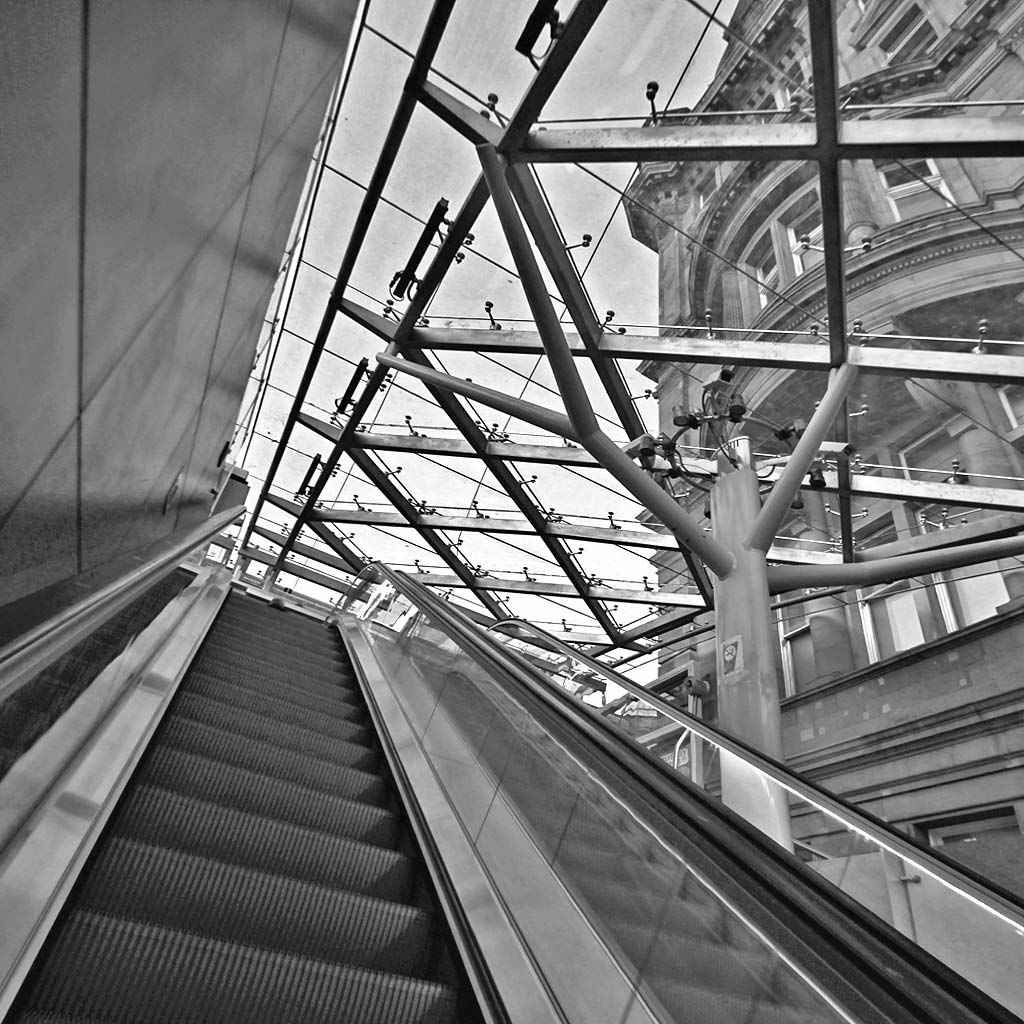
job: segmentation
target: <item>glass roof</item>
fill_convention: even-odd
[[[536,301],[548,302],[576,354],[573,361],[601,430],[620,450],[642,434],[676,436],[673,473],[638,463],[711,536],[705,512],[717,448],[731,436],[750,436],[770,486],[825,392],[829,370],[855,358],[862,369],[813,468],[823,473],[826,507],[813,524],[798,500],[783,519],[769,559],[780,564],[836,563],[889,540],[893,505],[923,532],[1023,509],[1016,429],[1024,414],[1018,368],[1021,287],[1019,104],[997,94],[960,102],[939,70],[957,57],[927,24],[890,25],[871,3],[839,3],[836,25],[821,26],[800,2],[622,0],[572,5],[554,37],[546,24],[525,55],[514,50],[530,14],[553,4],[480,0],[422,5],[370,0],[363,15],[310,172],[305,200],[269,310],[232,454],[255,484],[247,548],[288,577],[289,566],[313,570],[326,580],[294,578],[295,587],[320,594],[351,579],[363,557],[427,575],[440,591],[488,616],[520,616],[621,654],[657,642],[663,617],[677,631],[712,600],[708,577],[636,495],[579,441],[538,424],[525,407],[501,410],[376,363],[390,340],[404,359],[560,414],[566,398],[535,322]],[[480,140],[498,145],[529,242],[512,243],[480,176]],[[959,417],[992,471],[956,469],[948,433],[930,445],[917,436],[924,416]],[[975,245],[978,280],[951,314],[941,249]],[[915,258],[919,267],[890,292],[868,284]],[[983,121],[990,132],[942,130],[949,117]],[[992,389],[983,397],[964,384],[982,369]],[[523,261],[534,264],[540,284],[524,286]],[[910,379],[909,351],[931,368]],[[1004,190],[984,187],[996,159]],[[889,55],[883,68],[865,63],[867,51]],[[971,358],[936,370],[943,353]],[[673,418],[690,414],[701,422],[687,431]]]

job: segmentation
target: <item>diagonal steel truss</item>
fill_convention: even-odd
[[[826,0],[808,4],[814,99],[814,122],[718,125],[658,123],[641,128],[537,129],[540,112],[605,7],[605,0],[578,0],[516,110],[505,124],[484,116],[427,79],[428,71],[446,30],[455,0],[435,1],[346,248],[305,369],[243,541],[243,553],[257,557],[249,543],[254,534],[277,544],[277,556],[260,555],[272,572],[310,573],[291,557],[293,553],[351,574],[363,561],[331,524],[366,524],[414,531],[451,571],[426,577],[426,583],[470,589],[494,617],[505,617],[496,592],[549,593],[580,598],[608,636],[609,648],[633,646],[646,637],[666,634],[716,599],[712,577],[724,581],[734,570],[735,552],[694,520],[654,481],[643,461],[633,461],[599,429],[575,363],[591,364],[625,433],[635,439],[645,431],[616,360],[673,360],[714,365],[776,367],[828,374],[828,391],[788,461],[760,478],[773,486],[767,500],[749,524],[743,547],[764,553],[769,592],[862,585],[1024,552],[1016,518],[997,517],[871,553],[854,552],[851,501],[868,496],[1020,513],[1024,508],[1024,491],[854,475],[843,446],[847,438],[846,396],[859,371],[914,378],[1004,383],[1024,380],[1024,357],[871,347],[871,337],[846,323],[841,180],[843,161],[857,158],[1024,157],[1024,122],[1019,118],[944,117],[849,121],[839,115],[834,4]],[[531,164],[692,161],[801,160],[815,165],[822,212],[827,336],[792,331],[784,341],[752,340],[739,330],[716,329],[712,337],[682,328],[662,337],[610,333],[599,320],[535,180]],[[429,110],[479,150],[481,170],[399,320],[390,320],[367,309],[346,294],[353,269],[416,106]],[[423,326],[423,312],[487,203],[493,201],[534,315],[537,331],[496,332]],[[498,522],[423,513],[395,485],[376,458],[389,451],[478,460],[509,497],[520,518]],[[607,469],[662,525],[626,531],[562,525],[545,516],[514,468],[516,462]],[[342,428],[328,424],[305,412],[307,396],[338,314],[375,333],[385,346]],[[545,355],[559,385],[567,414],[532,406],[440,373],[432,354],[454,351]],[[567,542],[582,540],[682,552],[694,592],[631,592],[593,585],[571,555]],[[841,527],[840,551],[795,551],[775,544],[775,533],[827,437],[836,442],[835,470],[824,473],[824,490],[836,495]],[[537,536],[566,579],[565,585],[502,580],[480,574],[443,534],[452,530]],[[390,371],[417,375],[456,428],[458,440],[360,431],[369,404]],[[286,448],[296,426],[331,441],[332,451],[303,504],[285,501],[271,492]],[[323,488],[341,459],[347,456],[392,504],[394,512],[347,512],[319,507]],[[493,442],[456,396],[461,395],[582,443],[580,448]],[[660,605],[664,615],[623,630],[606,609],[609,600]],[[554,311],[533,250],[537,250],[576,330],[567,335]],[[293,519],[286,533],[271,530],[260,522],[268,505]],[[713,483],[722,475],[720,460],[694,460],[693,472]],[[306,528],[331,550],[299,541]]]

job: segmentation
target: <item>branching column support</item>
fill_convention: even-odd
[[[731,553],[715,540],[706,536],[699,525],[663,490],[638,467],[601,431],[550,298],[505,176],[507,164],[491,145],[482,145],[477,148],[486,181],[550,364],[576,437],[582,446],[673,533],[683,550],[699,555],[714,574],[724,576],[732,570],[733,560]]]
[[[848,363],[831,372],[829,386],[774,487],[757,516],[744,543],[749,548],[765,551],[771,546],[809,469],[843,405],[857,375],[857,368]]]
[[[1011,537],[992,539],[929,551],[920,551],[851,564],[784,566],[771,566],[768,571],[769,588],[773,594],[796,589],[838,586],[866,586],[906,579],[916,576],[963,567],[1001,558],[1015,557],[1024,554],[1024,533]]]

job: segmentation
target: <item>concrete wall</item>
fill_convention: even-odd
[[[206,517],[218,478],[217,460],[234,424],[270,294],[333,83],[344,61],[356,0],[208,0],[170,4],[154,0],[9,0],[0,6],[0,222],[5,226],[0,278],[0,606],[91,569]]]

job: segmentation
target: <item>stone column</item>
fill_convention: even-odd
[[[814,655],[816,672],[819,680],[832,679],[854,670],[855,664],[849,629],[844,604],[833,597],[809,599],[805,604]],[[828,512],[821,492],[805,490],[800,493],[804,506],[803,518],[805,523],[799,539],[819,542],[809,546],[816,550],[827,550],[822,542],[832,542]]]
[[[1004,411],[992,386],[965,381],[932,382],[933,390],[949,400],[963,415],[951,432],[957,441],[964,470],[967,474],[988,474],[1000,476],[1022,476],[1021,458],[1010,444],[998,436],[1006,430]],[[986,481],[978,480],[979,485],[985,485]]]
[[[742,328],[744,324],[744,317],[741,297],[740,274],[733,268],[727,268],[722,275],[721,283],[723,300],[723,321],[722,326],[730,328]]]
[[[871,237],[879,230],[878,217],[868,192],[861,177],[863,173],[874,173],[874,168],[870,161],[861,160],[846,164],[843,169],[842,186],[843,224],[845,228],[847,245],[859,245],[866,237]]]

